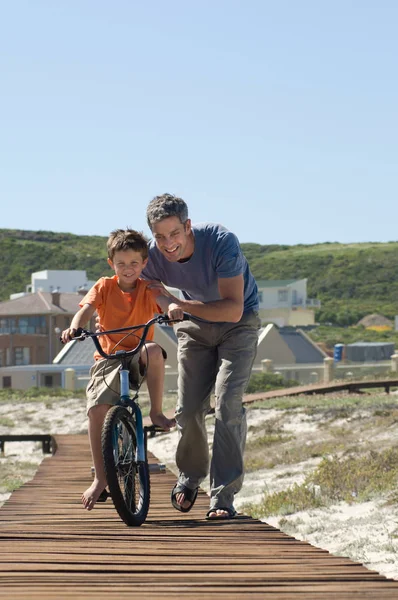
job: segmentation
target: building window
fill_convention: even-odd
[[[288,300],[288,290],[278,290],[278,303],[286,303]]]
[[[18,321],[18,325],[17,329],[18,333],[25,334],[43,334],[47,333],[46,320],[45,315],[41,316],[20,317]]]
[[[16,333],[16,322],[15,318],[4,318],[0,319],[0,333],[6,334],[15,333]]]
[[[2,380],[3,382],[3,388],[11,388],[11,376],[3,376]]]
[[[26,347],[16,347],[15,350],[15,364],[18,365],[26,365],[30,364],[30,348]]]

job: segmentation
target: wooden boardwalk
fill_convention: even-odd
[[[295,600],[398,599],[398,581],[389,580],[348,559],[335,557],[306,543],[298,541],[263,523],[245,516],[229,521],[205,521],[204,516],[208,507],[208,497],[201,491],[192,512],[184,515],[171,508],[169,495],[176,478],[169,472],[151,474],[152,498],[147,522],[139,528],[129,528],[121,522],[110,500],[87,513],[81,506],[79,496],[90,480],[91,459],[86,435],[56,436],[57,448],[55,455],[44,459],[33,480],[15,492],[0,510],[0,597],[14,600],[83,599],[113,600],[127,598],[249,599]]]
[[[300,395],[326,394],[336,392],[346,391],[350,393],[358,393],[365,389],[369,389],[384,388],[385,393],[390,393],[390,390],[398,388],[398,379],[380,379],[366,379],[342,381],[335,380],[328,383],[316,383],[288,388],[279,389],[256,393],[246,394],[243,399],[243,404],[249,404],[258,401],[281,397],[289,397]]]

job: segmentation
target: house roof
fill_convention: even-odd
[[[290,279],[286,280],[256,280],[257,285],[260,289],[261,288],[286,287],[297,282],[302,280],[293,279]]]
[[[0,303],[0,316],[34,315],[47,314],[75,314],[79,308],[79,303],[82,297],[80,293],[59,293],[59,301],[60,307],[52,303],[53,295],[49,292],[40,292],[27,294],[17,298]]]
[[[177,338],[173,328],[172,326],[164,324],[166,325],[157,325],[154,327],[160,328],[161,331],[170,338],[177,344]]]
[[[321,349],[316,346],[301,330],[290,327],[281,327],[278,331],[282,338],[296,357],[296,363],[322,363],[325,356]]]
[[[359,322],[358,320],[357,326],[361,325],[365,327],[378,326],[388,326],[393,327],[393,322],[389,319],[377,313],[373,313],[365,316]]]
[[[64,346],[57,356],[55,357],[53,362],[57,364],[61,364],[65,366],[77,365],[86,366],[91,366],[94,362],[94,356],[95,348],[91,338],[83,341],[73,340]],[[155,325],[156,328],[160,327],[162,332],[177,343],[177,339],[172,327],[166,326]]]
[[[84,366],[91,366],[94,362],[94,357],[95,347],[91,339],[87,339],[83,341],[73,340],[65,345],[56,357],[54,358],[53,363],[65,366],[79,365]]]

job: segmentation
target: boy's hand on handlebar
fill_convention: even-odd
[[[76,337],[77,331],[77,329],[73,328],[69,328],[64,330],[61,334],[60,338],[62,342],[62,343],[66,344],[67,343]]]

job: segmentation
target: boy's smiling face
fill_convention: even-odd
[[[141,253],[133,250],[127,250],[123,251],[116,251],[112,260],[108,258],[108,263],[118,277],[119,287],[124,291],[130,291],[136,287],[136,283],[147,263],[147,259],[143,259]]]

